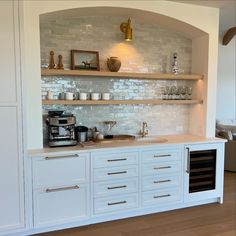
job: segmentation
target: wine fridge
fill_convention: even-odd
[[[223,184],[223,178],[224,156],[223,149],[220,144],[206,144],[204,145],[190,145],[185,147],[186,158],[185,175],[185,199],[189,200],[189,201],[198,199],[205,198],[209,196],[209,198],[213,197],[217,197],[223,194],[219,192]]]

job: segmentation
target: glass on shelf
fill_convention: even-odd
[[[192,99],[192,87],[189,87],[188,85],[187,90],[187,99],[190,100]]]

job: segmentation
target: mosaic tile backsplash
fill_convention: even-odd
[[[54,20],[41,20],[40,26],[41,44],[41,62],[44,64],[49,62],[49,51],[54,50],[56,56],[62,53],[64,68],[70,68],[70,50],[74,49],[99,51],[100,59],[100,66],[103,71],[108,70],[106,64],[106,59],[111,56],[117,56],[121,59],[122,65],[120,71],[141,72],[170,72],[173,53],[177,51],[180,72],[190,73],[191,69],[191,51],[192,45],[191,40],[185,38],[171,31],[160,28],[154,25],[146,25],[132,19],[133,35],[133,42],[124,44],[123,35],[119,30],[120,23],[126,19],[117,17],[114,18],[102,16],[87,17],[66,17]],[[104,131],[103,121],[110,120],[116,120],[117,124],[113,129],[113,134],[137,134],[140,129],[142,121],[148,122],[149,135],[179,134],[188,132],[189,120],[189,107],[184,105],[118,105],[96,106],[70,106],[55,105],[51,106],[43,106],[43,111],[44,119],[48,110],[55,109],[61,109],[73,113],[76,117],[78,125],[84,125],[90,127],[96,126],[100,131]],[[70,77],[66,76],[58,77],[42,76],[42,97],[44,99],[48,90],[52,91],[56,99],[59,93],[70,91],[75,93],[84,92],[108,92],[112,94],[112,99],[148,99],[161,98],[162,91],[165,86],[177,85],[175,86],[186,85],[191,86],[192,82],[182,81],[171,81],[161,80],[155,81],[149,80],[127,79],[76,77]],[[44,138],[46,141],[46,128],[44,123]]]

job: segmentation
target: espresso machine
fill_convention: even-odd
[[[48,113],[48,117],[46,121],[46,122],[48,126],[48,132],[49,146],[51,147],[68,146],[72,146],[77,144],[77,142],[75,138],[75,129],[76,119],[74,115],[70,113],[64,113],[64,111],[49,111]]]

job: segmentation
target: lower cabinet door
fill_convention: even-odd
[[[138,206],[138,194],[136,193],[134,194],[130,194],[117,196],[101,198],[96,198],[94,201],[94,214],[110,213],[114,213],[118,211],[120,211],[137,208]]]
[[[162,207],[169,204],[176,203],[180,201],[182,201],[181,188],[171,188],[167,189],[159,190],[143,192],[142,195],[142,206],[146,206],[157,207],[159,206]]]
[[[89,189],[87,185],[76,185],[72,186],[66,186],[36,190],[34,192],[34,227],[47,226],[52,226],[58,224],[62,224],[66,223],[85,219],[89,217]]]

